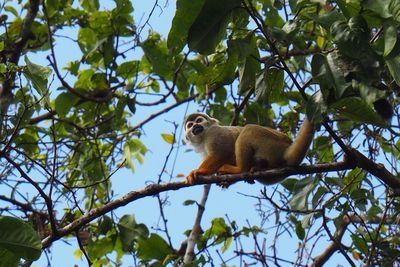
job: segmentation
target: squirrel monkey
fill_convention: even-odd
[[[199,167],[191,172],[186,178],[186,183],[193,184],[198,174],[204,175],[216,173],[225,173],[236,174],[249,171],[271,169],[281,167],[299,165],[303,159],[309,147],[314,135],[314,128],[309,120],[306,117],[294,143],[289,137],[282,133],[273,129],[257,125],[250,124],[243,127],[231,126],[220,126],[218,121],[204,113],[193,113],[186,118],[184,122],[185,136],[186,141],[192,145],[196,151],[202,153],[204,157],[203,161]],[[272,184],[278,181],[274,181],[263,179],[257,179],[264,184]]]

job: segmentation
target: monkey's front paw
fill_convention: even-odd
[[[195,176],[196,178],[196,173],[195,171],[191,171],[189,175],[186,178],[185,183],[189,185],[193,185],[194,184],[196,179]]]

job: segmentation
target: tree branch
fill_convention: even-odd
[[[201,225],[201,220],[204,213],[206,201],[207,201],[211,186],[210,185],[206,185],[204,186],[203,195],[201,199],[199,204],[198,202],[198,211],[196,215],[195,221],[190,234],[187,240],[187,246],[183,261],[183,265],[181,266],[185,266],[194,260],[195,256],[194,248],[198,237],[201,233],[202,232]]]
[[[53,242],[67,235],[72,233],[86,224],[115,209],[126,205],[132,202],[142,198],[155,195],[167,191],[176,190],[192,186],[185,183],[185,181],[181,181],[177,182],[174,182],[162,184],[151,184],[139,190],[130,192],[118,199],[111,201],[100,207],[96,208],[62,228],[58,229],[57,235],[52,234],[42,240],[42,247],[45,248],[49,247]],[[320,164],[305,166],[290,167],[256,172],[254,174],[250,173],[234,174],[198,176],[196,180],[196,185],[227,182],[229,183],[241,181],[247,181],[249,176],[254,176],[261,177],[265,179],[279,176],[284,177],[280,180],[284,180],[286,176],[297,174],[306,174],[344,170],[353,168],[348,162],[336,162],[338,163]]]

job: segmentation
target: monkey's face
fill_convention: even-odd
[[[217,120],[214,119],[205,114],[197,113],[191,115],[186,119],[185,126],[185,140],[195,146],[201,144],[203,141],[204,135],[208,128],[217,123]]]

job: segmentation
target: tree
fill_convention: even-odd
[[[154,27],[147,35],[134,19],[132,3],[128,0],[116,0],[107,7],[94,0],[71,1],[37,0],[14,2],[5,0],[1,4],[0,74],[1,166],[0,266],[14,266],[21,262],[29,265],[45,253],[51,253],[52,243],[76,238],[77,254],[81,253],[90,266],[122,265],[124,255],[132,255],[129,264],[160,266],[168,264],[198,266],[209,264],[232,266],[236,264],[320,266],[334,258],[348,265],[398,265],[400,252],[398,233],[400,204],[398,99],[400,80],[400,3],[395,0],[336,1],[288,0],[176,0],[176,10],[168,36],[161,36]],[[183,205],[197,204],[197,213],[186,239],[178,243],[172,241],[164,206],[168,204],[163,192],[190,187],[182,180],[171,182],[170,177],[184,177],[168,167],[173,152],[182,148],[177,132],[181,117],[173,125],[173,133],[159,132],[170,146],[160,175],[148,185],[143,177],[142,187],[134,188],[124,196],[114,196],[113,177],[125,169],[135,170],[146,158],[147,144],[143,142],[142,128],[190,101],[225,124],[255,123],[275,127],[293,137],[305,115],[320,126],[303,166],[262,171],[260,177],[290,176],[278,185],[266,187],[254,196],[261,219],[261,224],[240,225],[228,215],[214,218],[201,230],[203,214],[211,184],[226,181],[249,181],[251,174],[202,176],[197,184],[205,184],[203,199],[196,201],[189,199]],[[119,208],[141,199],[156,197],[161,221],[157,229],[137,221],[133,214],[118,214]],[[78,56],[58,49],[63,41],[81,52]],[[278,244],[292,236],[289,252]],[[157,0],[152,10],[163,8]],[[148,24],[152,12],[143,25]]]

